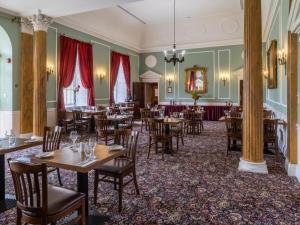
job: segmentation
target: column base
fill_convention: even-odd
[[[266,161],[260,162],[253,162],[247,161],[241,158],[240,159],[239,166],[238,170],[240,171],[249,172],[257,173],[268,174],[268,170],[267,168]]]
[[[297,168],[297,164],[291,164],[286,157],[285,162],[285,167],[286,171],[289,176],[296,176]]]
[[[43,137],[39,136],[32,135],[31,138],[31,139],[40,140],[42,141],[43,139]]]
[[[19,135],[20,138],[24,138],[28,139],[32,137],[32,133],[24,133]]]

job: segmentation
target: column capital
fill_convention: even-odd
[[[36,14],[28,18],[31,22],[34,29],[34,31],[43,31],[47,32],[47,30],[50,24],[52,23],[53,19],[54,18],[45,15],[41,13],[41,10],[38,10],[38,14]]]
[[[33,33],[33,29],[31,21],[27,18],[26,17],[22,17],[21,20],[21,31],[22,33],[26,33],[32,35]]]

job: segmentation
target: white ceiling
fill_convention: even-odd
[[[84,12],[88,12],[88,11],[101,9],[117,5],[118,4],[124,4],[130,2],[139,1],[141,0],[0,0],[0,8],[7,9],[16,13],[23,16],[29,16],[37,13],[38,9],[42,10],[43,13],[49,16],[54,17],[64,16]]]
[[[173,0],[72,0],[72,5],[69,0],[52,0],[51,2],[38,0],[19,0],[0,0],[0,6],[16,12],[22,15],[30,15],[35,13],[40,8],[44,14],[55,17],[55,21],[61,23],[90,34],[132,49],[140,52],[151,51],[160,51],[166,48],[171,48],[173,41]],[[243,41],[243,27],[244,13],[240,6],[241,0],[176,0],[176,41],[178,48],[191,48],[233,44],[241,44]],[[272,0],[262,0],[262,22],[263,31],[266,32],[272,4]]]

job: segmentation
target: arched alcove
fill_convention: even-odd
[[[12,62],[12,44],[10,39],[6,31],[0,25],[0,125],[1,123],[0,130],[0,136],[4,135],[5,130],[9,131],[13,128],[12,113],[13,115],[12,108],[12,101],[13,103],[12,96],[13,85]]]

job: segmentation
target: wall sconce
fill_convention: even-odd
[[[286,74],[286,69],[287,57],[286,53],[284,49],[280,49],[282,50],[279,50],[277,55],[278,59],[279,66],[280,65],[284,65],[285,67],[285,76]]]
[[[97,72],[97,76],[100,81],[101,84],[105,76],[104,72]]]
[[[47,82],[48,80],[50,75],[54,74],[54,72],[53,65],[47,65],[46,71],[47,77]]]
[[[223,84],[225,87],[226,81],[230,80],[229,79],[229,75],[226,73],[221,73],[220,76],[220,80],[223,81]]]
[[[264,70],[263,71],[263,77],[264,79],[268,79],[268,70],[266,69]]]
[[[172,75],[170,75],[167,77],[168,87],[171,87],[171,83],[172,83],[174,79]]]

